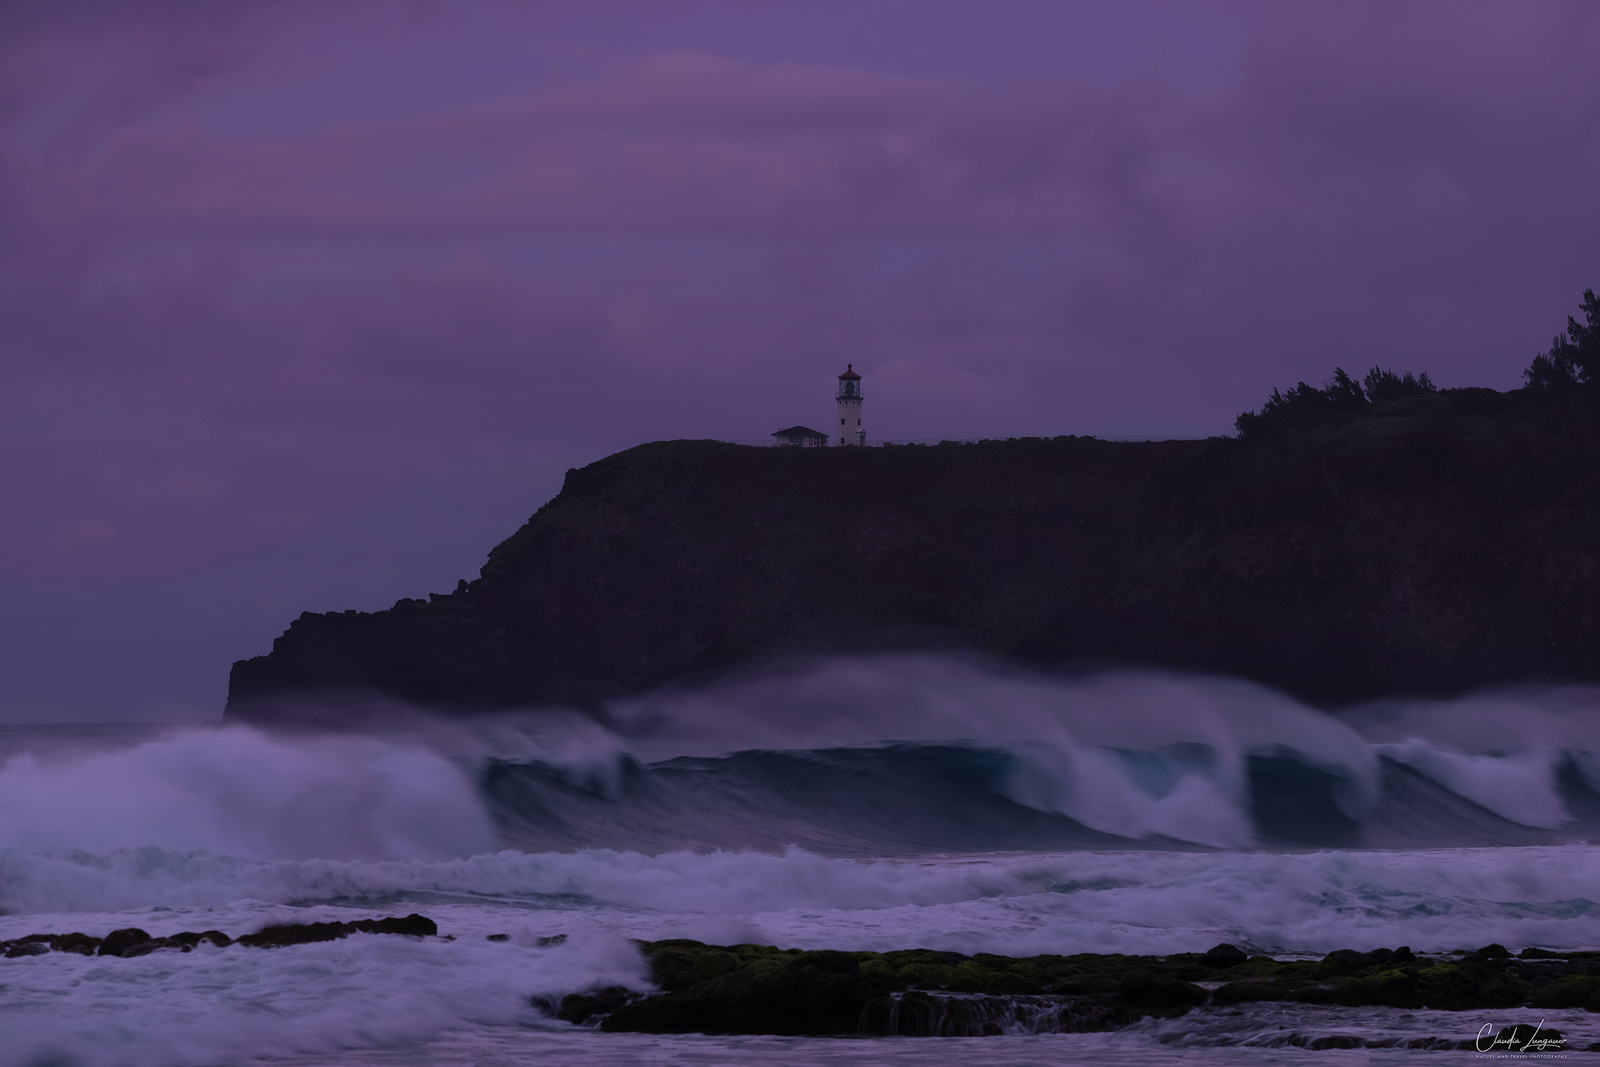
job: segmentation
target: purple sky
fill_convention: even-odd
[[[1600,274],[1600,13],[1593,3],[1140,3],[1057,0],[637,0],[633,2],[10,0],[0,9],[0,413],[0,720],[206,718],[219,713],[230,661],[261,652],[300,610],[373,609],[474,576],[486,551],[557,490],[564,470],[648,439],[760,439],[783,425],[829,423],[834,376],[850,361],[862,372],[870,437],[1219,434],[1275,387],[1380,363],[1450,384],[1510,388]]]

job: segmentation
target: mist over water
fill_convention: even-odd
[[[1201,951],[1223,940],[1260,952],[1313,954],[1408,944],[1420,952],[1502,944],[1567,950],[1600,946],[1600,852],[1587,844],[1600,830],[1600,694],[1585,688],[1526,689],[1438,702],[1391,702],[1327,714],[1241,681],[1126,672],[1063,681],[935,656],[832,659],[613,704],[594,715],[552,708],[466,720],[429,718],[409,708],[361,733],[224,725],[194,729],[8,732],[0,741],[0,940],[41,931],[222,929],[235,936],[268,924],[424,911],[456,942],[367,937],[271,952],[236,947],[122,960],[62,956],[0,960],[10,1011],[0,1014],[0,1064],[219,1064],[269,1054],[311,1056],[481,1027],[564,1028],[530,1007],[528,999],[615,983],[645,989],[649,978],[629,938],[677,937],[835,949],[929,948],[1007,953]]]

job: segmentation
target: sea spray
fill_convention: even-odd
[[[19,755],[0,767],[0,847],[51,853],[78,850],[98,853],[145,846],[263,859],[330,857],[371,859],[460,856],[494,849],[493,830],[467,771],[428,747],[384,738],[352,736],[276,737],[248,727],[191,729],[126,749],[61,761]]]

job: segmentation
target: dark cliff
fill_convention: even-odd
[[[1398,694],[1444,694],[1523,680],[1600,680],[1600,417],[1593,399],[1569,393],[1464,389],[1401,396],[1280,433],[1192,442],[1115,443],[1071,437],[917,447],[770,449],[691,440],[642,445],[569,473],[562,492],[491,553],[478,579],[453,594],[401,601],[385,612],[302,614],[266,655],[234,664],[229,715],[269,714],[272,703],[298,691],[372,690],[427,705],[464,709],[593,702],[790,653],[952,646],[1054,667],[1142,664],[1245,676],[1327,704]]]

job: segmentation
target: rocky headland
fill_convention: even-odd
[[[262,719],[377,695],[451,711],[557,704],[594,708],[605,700],[797,655],[941,647],[1065,671],[1128,664],[1242,676],[1327,706],[1391,695],[1442,695],[1525,681],[1600,681],[1600,401],[1585,386],[1439,390],[1423,379],[1374,371],[1364,388],[1340,372],[1325,388],[1299,387],[1240,418],[1240,436],[1197,441],[1117,442],[1070,436],[923,446],[818,449],[749,447],[704,440],[645,444],[568,472],[562,491],[491,552],[479,577],[448,593],[400,601],[385,611],[302,614],[264,655],[233,665],[227,716]]]

